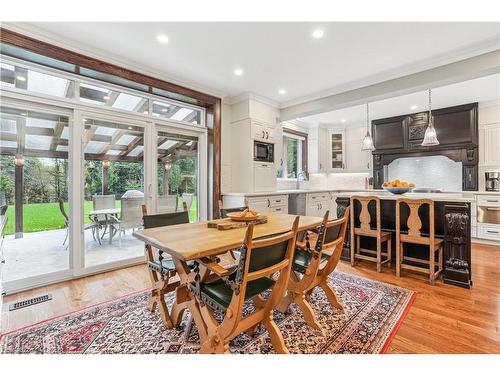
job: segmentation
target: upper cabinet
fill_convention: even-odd
[[[346,152],[345,148],[346,144],[345,137],[345,130],[330,129],[328,133],[328,164],[328,169],[331,171],[335,171],[342,170],[346,169]]]
[[[275,127],[271,124],[256,120],[251,120],[252,135],[252,139],[270,143],[274,143],[276,138],[274,133],[276,132]]]
[[[421,146],[429,120],[428,112],[423,112],[376,120],[372,121],[372,130],[375,148],[375,153],[385,153],[427,151],[460,147],[477,146],[478,142],[477,126],[478,122],[478,108],[477,103],[469,104],[433,110],[434,125],[440,145],[429,147]]]

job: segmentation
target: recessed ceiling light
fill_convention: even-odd
[[[346,123],[346,119],[341,119],[342,124],[343,123]]]
[[[128,129],[131,130],[134,128],[131,126],[129,126]]]
[[[166,108],[161,109],[162,112],[166,112],[169,110]]]
[[[286,94],[286,90],[285,89],[281,89],[277,92],[281,95],[285,95]]]
[[[158,35],[157,38],[158,42],[165,44],[168,43],[169,40],[167,36],[162,34]]]
[[[414,110],[418,109],[418,106],[417,105],[413,105],[409,108],[412,110]]]
[[[312,32],[312,37],[316,39],[322,38],[324,34],[324,31],[320,29],[317,29]]]
[[[148,111],[145,111],[142,113],[147,114],[148,114]]]
[[[110,99],[110,96],[107,96],[107,95],[103,97],[103,99],[108,100]]]
[[[240,68],[236,68],[233,73],[235,74],[233,75],[240,76],[243,74],[243,70]]]
[[[26,81],[26,78],[22,76],[16,76],[16,79],[20,81]]]

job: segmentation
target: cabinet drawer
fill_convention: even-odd
[[[288,212],[288,206],[286,205],[281,205],[283,206],[278,206],[272,207],[270,208],[270,212],[274,212],[278,213],[287,214]]]
[[[284,195],[279,195],[281,196],[271,196],[269,197],[270,207],[283,206],[287,206],[288,204],[288,196]]]
[[[477,229],[477,237],[480,238],[492,240],[500,242],[500,225],[488,224],[478,224]]]
[[[330,194],[327,192],[322,192],[320,193],[316,193],[308,194],[308,197],[309,203],[313,203],[319,201],[329,201],[330,199]]]
[[[477,198],[477,205],[479,206],[500,207],[500,195],[478,195]]]
[[[254,207],[261,207],[270,208],[284,206],[288,206],[288,195],[278,195],[276,196],[266,196],[254,197],[248,198],[248,204],[251,208]]]

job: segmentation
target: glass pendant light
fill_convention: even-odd
[[[367,102],[366,106],[367,112],[366,122],[367,120],[367,131],[365,137],[364,137],[361,150],[364,151],[371,151],[375,150],[374,144],[371,134],[370,136],[369,125],[370,124],[369,117],[369,105]]]
[[[428,90],[429,96],[429,118],[428,127],[426,128],[424,137],[423,141],[421,145],[424,146],[432,146],[439,145],[439,140],[438,142],[437,136],[433,123],[433,117],[431,111],[432,106],[431,99],[431,89]]]

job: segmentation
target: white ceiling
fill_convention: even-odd
[[[251,92],[286,105],[328,91],[338,92],[429,68],[500,48],[500,23],[356,23],[352,22],[316,23],[157,23],[148,22],[57,23],[38,22],[29,24],[17,23],[13,25],[92,54],[140,68],[186,84],[224,95],[234,96],[246,92]],[[310,35],[316,27],[324,30],[324,38],[314,40]],[[156,38],[160,32],[169,37],[168,44],[159,44]],[[232,71],[238,67],[244,70],[243,76],[236,77]],[[278,95],[278,89],[286,89],[286,95]]]
[[[488,76],[436,88],[432,90],[432,108],[436,109],[475,102],[482,103],[496,101],[500,101],[500,74],[497,74]],[[406,95],[387,99],[370,103],[370,120],[429,110],[428,109],[428,91],[422,91]],[[301,118],[298,119],[301,125],[307,127],[314,127],[320,124],[325,124],[345,127],[352,126],[358,126],[366,124],[366,105],[361,105]],[[413,106],[419,106],[415,109],[410,108]]]

